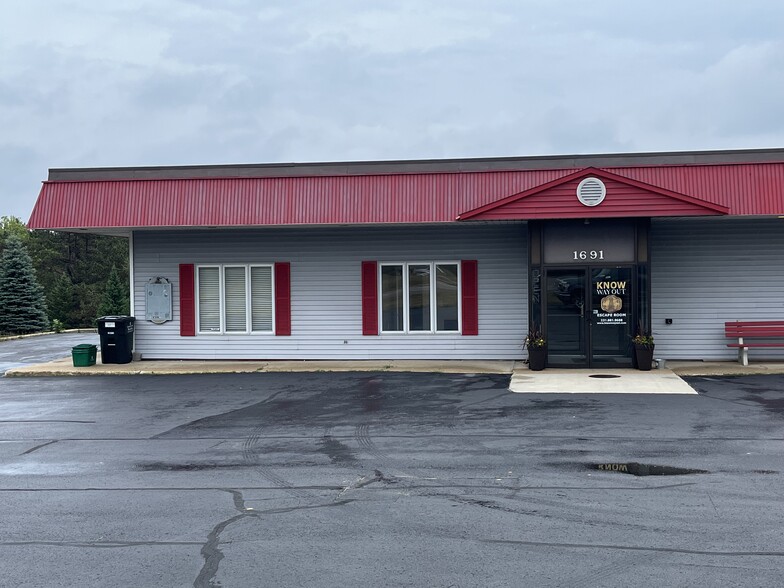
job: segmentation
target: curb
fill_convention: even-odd
[[[58,332],[52,331],[41,332],[25,334],[0,336],[0,342],[11,340],[23,339],[28,338],[46,335],[57,335],[67,333],[97,333],[97,329],[89,328],[79,328],[77,329],[69,329]]]
[[[12,368],[5,372],[5,377],[52,377],[63,376],[67,377],[100,376],[155,375],[159,376],[174,375],[201,375],[251,373],[264,373],[377,372],[420,373],[447,373],[458,374],[471,373],[482,374],[511,375],[513,368],[506,369],[498,367],[471,365],[397,365],[391,364],[377,365],[326,365],[322,364],[312,365],[303,364],[299,365],[269,363],[260,365],[256,364],[247,367],[229,366],[222,368],[216,366],[212,369],[201,366],[173,366],[157,367],[153,365],[146,365],[123,364],[128,367],[114,367],[96,369],[97,365],[74,368],[69,365],[55,366],[27,366]]]

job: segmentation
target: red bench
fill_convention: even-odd
[[[725,334],[727,338],[737,339],[737,343],[730,343],[726,346],[733,348],[738,348],[738,360],[743,366],[748,366],[748,349],[754,347],[784,347],[784,342],[772,342],[771,339],[784,338],[784,321],[734,321],[725,323]],[[760,339],[765,340],[749,342],[745,339]]]

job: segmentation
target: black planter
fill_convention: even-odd
[[[544,370],[547,362],[547,346],[542,347],[528,347],[528,361],[529,369],[536,371]]]
[[[654,346],[638,345],[634,345],[634,356],[636,360],[636,368],[643,371],[650,371],[652,368],[652,363],[654,352]]]

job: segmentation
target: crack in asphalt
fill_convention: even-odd
[[[666,553],[676,553],[680,554],[735,557],[759,556],[766,557],[784,557],[784,552],[774,551],[723,551],[701,550],[678,548],[652,547],[622,545],[544,542],[517,540],[491,539],[479,539],[478,541],[484,543],[558,548],[577,549],[598,549]]]
[[[194,588],[215,588],[221,585],[215,581],[221,560],[225,557],[222,551],[219,547],[221,534],[231,525],[246,518],[260,518],[264,515],[284,514],[304,510],[309,510],[347,505],[355,500],[346,499],[329,503],[268,509],[258,511],[252,508],[247,507],[242,493],[235,489],[221,488],[220,490],[231,495],[238,514],[217,524],[210,532],[205,543],[187,543],[191,545],[202,545],[200,552],[205,562],[193,584]]]
[[[40,444],[25,451],[18,455],[22,456],[30,454],[42,448],[53,444],[58,442],[58,440],[51,440],[47,442]]]
[[[625,486],[546,486],[542,485],[528,486],[514,486],[491,483],[487,484],[425,484],[421,485],[407,484],[405,489],[429,489],[450,488],[471,489],[526,490],[599,490],[648,491],[682,487],[696,485],[695,481],[683,483],[641,487]],[[221,487],[129,487],[107,488],[85,487],[87,488],[0,488],[0,493],[5,492],[86,492],[165,491],[224,491],[231,492]],[[358,486],[296,486],[292,489],[300,489],[330,491],[344,491],[348,488],[353,489],[366,486],[377,481],[383,481],[389,483],[404,483],[412,478],[381,478],[361,476],[359,480],[368,480]],[[280,486],[242,486],[233,491],[260,490],[280,490]]]
[[[203,544],[200,553],[205,561],[194,583],[194,588],[198,588],[218,586],[213,580],[217,573],[220,561],[224,558],[224,553],[218,548],[221,533],[230,525],[242,519],[251,517],[256,518],[261,514],[246,506],[243,494],[239,490],[224,488],[220,488],[221,491],[228,493],[232,496],[234,506],[238,514],[217,524],[210,532],[207,537],[207,541]]]
[[[443,495],[456,503],[485,508],[515,514],[532,515],[537,514],[538,511],[531,509],[524,510],[507,507],[502,505],[496,501],[492,500]]]
[[[242,513],[223,521],[219,523],[212,529],[208,535],[206,543],[204,543],[200,552],[204,560],[204,563],[196,579],[193,584],[194,588],[209,588],[220,585],[213,582],[214,578],[217,573],[220,561],[224,558],[224,554],[218,547],[221,533],[230,525],[245,518],[258,516],[256,514]]]
[[[255,511],[255,513],[259,515],[278,514],[283,514],[305,510],[310,510],[342,506],[355,502],[355,499],[344,499],[330,503],[326,503],[311,505],[284,507]]]
[[[0,424],[9,424],[18,423],[22,424],[53,423],[64,423],[87,424],[94,424],[97,422],[93,420],[43,420],[17,419],[15,420],[0,420]]]
[[[245,512],[253,509],[248,509],[245,505],[243,494],[238,490],[224,488],[220,490],[228,493],[232,495],[233,500],[235,508],[240,512]]]
[[[635,441],[667,443],[725,441],[729,442],[740,441],[784,441],[784,437],[754,437],[744,436],[722,437],[654,437],[608,436],[567,435],[512,433],[435,433],[413,434],[382,434],[374,434],[374,439],[420,439],[443,438],[447,439],[458,438],[512,439],[541,439],[595,441],[607,440],[612,441]],[[231,437],[189,436],[161,438],[151,437],[96,437],[62,438],[58,441],[79,442],[148,441],[165,442],[200,441],[234,441],[248,439],[243,435]],[[298,435],[266,434],[264,439],[279,440],[296,440],[309,441],[320,439],[320,436]],[[0,442],[22,442],[39,441],[41,438],[15,438],[0,438]],[[332,435],[333,439],[339,440],[343,439],[348,440],[354,439],[355,435]]]
[[[103,549],[112,548],[121,548],[147,546],[187,546],[202,545],[202,543],[197,541],[86,541],[82,542],[76,541],[57,541],[35,540],[27,541],[4,541],[0,542],[0,546],[27,546],[34,545],[68,547],[91,548],[99,548]]]
[[[680,567],[695,567],[717,569],[739,570],[750,571],[780,571],[779,568],[773,567],[762,567],[758,565],[730,565],[714,564],[707,562],[700,562],[694,563],[684,562],[679,564]]]
[[[200,487],[123,487],[105,488],[95,487],[73,488],[0,488],[0,492],[77,492],[130,491],[175,491],[179,492],[186,491],[227,491],[222,487],[214,487],[210,486]],[[310,486],[306,485],[295,488],[314,490],[321,490],[325,491],[342,490],[344,486],[335,485],[325,486]],[[245,486],[236,488],[239,490],[280,490],[280,486]]]
[[[380,470],[376,469],[372,477],[365,476],[361,476],[354,482],[344,487],[341,492],[337,495],[336,500],[342,496],[347,492],[365,487],[376,482],[382,482],[386,484],[392,484],[397,483],[398,479],[385,477],[383,473]]]

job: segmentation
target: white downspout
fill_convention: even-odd
[[[130,316],[135,316],[134,286],[134,236],[133,231],[130,231],[129,240],[129,272]]]
[[[134,285],[134,235],[131,229],[129,236],[129,292],[130,296],[129,315],[133,317],[135,316]],[[137,361],[141,359],[141,355],[136,350],[135,346],[136,328],[134,327],[132,347],[132,361]]]

